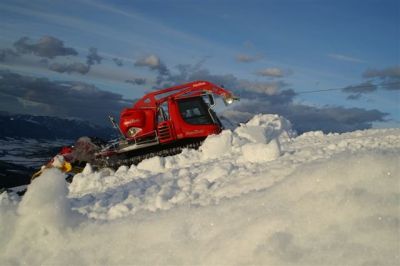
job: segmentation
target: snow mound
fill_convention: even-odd
[[[294,137],[295,135],[291,129],[291,123],[284,118],[278,115],[262,115],[261,114],[254,116],[247,124],[242,124],[237,128],[233,132],[229,130],[225,130],[221,134],[208,137],[200,148],[202,154],[202,158],[207,159],[218,158],[222,156],[231,157],[241,156],[245,160],[251,162],[264,162],[273,160],[277,158],[281,155],[280,145],[280,141]]]
[[[6,265],[132,265],[394,265],[399,265],[400,231],[399,187],[400,179],[400,129],[379,129],[327,135],[315,131],[296,137],[292,135],[289,124],[280,116],[262,115],[254,118],[234,131],[228,130],[207,139],[199,150],[184,150],[181,154],[164,158],[154,157],[135,166],[122,166],[116,171],[105,169],[94,171],[88,164],[82,173],[75,176],[74,181],[68,187],[58,169],[48,171],[32,183],[23,199],[4,193],[0,195],[0,261]]]
[[[69,201],[67,200],[68,190],[64,174],[56,168],[52,168],[50,169],[46,169],[40,178],[33,180],[27,191],[21,201],[18,208],[18,214],[26,219],[23,220],[30,222],[33,227],[33,223],[37,226],[41,226],[45,224],[63,227],[67,224],[71,215]]]
[[[295,137],[295,134],[292,128],[290,121],[278,115],[271,115],[259,114],[255,116],[245,124],[243,124],[234,131],[239,136],[249,140],[255,143],[268,143],[272,140],[280,137],[284,137],[288,138]]]
[[[397,152],[386,151],[335,156],[328,161],[308,163],[300,166],[280,183],[263,190],[201,208],[184,205],[167,212],[140,213],[114,222],[98,223],[88,220],[76,225],[69,230],[64,229],[57,234],[45,232],[37,233],[37,228],[24,225],[25,217],[16,215],[13,221],[13,232],[3,235],[0,257],[5,264],[72,264],[76,265],[99,264],[115,265],[128,264],[153,265],[198,265],[355,265],[396,265],[398,261],[399,236],[398,232],[400,224],[398,201],[399,194],[398,187],[400,180]],[[49,229],[53,226],[54,219],[43,219],[42,226]],[[120,205],[109,210],[116,213],[124,210]],[[226,174],[216,166],[212,171],[221,175]],[[58,196],[52,194],[50,201],[57,201]],[[166,198],[169,192],[164,190]],[[51,186],[58,187],[55,182]],[[63,201],[69,200],[64,196]]]
[[[65,176],[59,169],[53,168],[51,169],[46,169],[40,177],[33,180],[27,191],[19,204],[15,208],[14,212],[8,212],[6,219],[10,223],[6,224],[0,223],[0,228],[5,228],[5,235],[11,234],[12,238],[7,243],[3,243],[3,238],[0,242],[1,247],[0,256],[5,256],[9,258],[15,258],[8,261],[11,264],[20,257],[22,252],[27,264],[32,264],[28,261],[32,258],[34,262],[36,259],[44,260],[42,249],[52,245],[52,248],[62,248],[62,238],[66,229],[78,223],[80,219],[80,215],[71,209],[70,202],[67,197],[68,193],[68,188],[65,180]]]

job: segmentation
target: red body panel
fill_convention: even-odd
[[[121,112],[120,121],[120,127],[123,132],[125,132],[131,127],[137,127],[141,128],[145,126],[145,114],[143,110],[141,110],[130,108],[126,108]]]
[[[120,121],[120,129],[128,139],[127,132],[131,127],[139,128],[142,130],[134,137],[139,137],[144,135],[146,136],[150,133],[155,131],[155,113],[154,109],[146,109],[126,108],[121,112]]]

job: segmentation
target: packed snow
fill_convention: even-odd
[[[227,130],[216,136],[209,136],[198,150],[185,150],[179,155],[164,158],[156,157],[146,160],[135,166],[122,166],[116,171],[109,169],[94,171],[89,164],[69,185],[64,180],[64,174],[55,168],[47,170],[31,183],[24,197],[6,193],[0,194],[0,260],[2,265],[256,265],[400,265],[400,129],[373,129],[340,134],[324,134],[320,132],[309,132],[299,136],[292,132],[290,122],[278,115],[258,115],[233,131]]]

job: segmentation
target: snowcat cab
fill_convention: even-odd
[[[152,101],[145,95],[144,101],[139,101],[134,107],[125,109],[121,112],[120,123],[120,128],[124,138],[140,143],[140,141],[147,140],[152,138],[158,140],[159,143],[166,143],[174,140],[186,138],[206,137],[211,134],[216,134],[221,131],[222,125],[211,108],[214,104],[214,100],[212,94],[205,92],[200,92],[193,95],[185,95],[177,96],[171,95],[165,98],[158,100],[155,107],[151,107],[146,104]],[[208,100],[208,103],[204,100],[205,96]]]

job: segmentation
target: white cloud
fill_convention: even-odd
[[[329,57],[337,60],[350,62],[357,63],[366,63],[366,61],[353,57],[345,55],[340,54],[336,54],[335,53],[331,54],[328,54]]]
[[[158,56],[152,54],[152,55],[147,56],[140,59],[135,62],[135,65],[138,66],[147,66],[151,68],[155,68],[159,66],[160,64],[160,60]]]
[[[399,66],[395,66],[389,67],[382,69],[368,69],[363,73],[363,77],[366,78],[374,78],[389,79],[400,78],[400,64]]]
[[[283,70],[278,68],[264,68],[266,69],[259,70],[256,74],[260,76],[269,77],[283,77],[285,74]]]
[[[285,83],[281,82],[270,82],[266,83],[254,82],[242,81],[242,86],[246,88],[246,90],[268,95],[275,95],[279,93],[280,89],[286,85]]]
[[[261,55],[251,56],[253,55],[239,54],[236,57],[236,61],[243,63],[248,63],[256,61],[262,59],[262,56]]]

